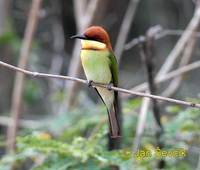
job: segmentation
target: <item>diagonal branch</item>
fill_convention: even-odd
[[[173,66],[176,60],[180,55],[184,48],[186,44],[190,39],[193,33],[194,34],[196,32],[199,26],[200,20],[200,7],[198,4],[194,13],[194,15],[190,22],[185,31],[181,37],[178,41],[173,50],[172,50],[162,66],[156,77],[163,77],[167,74],[166,73],[170,71],[170,70]]]
[[[159,25],[155,26],[158,28],[158,32],[155,35],[155,40],[158,40],[167,36],[182,36],[182,35],[184,32],[184,30],[180,30],[174,29],[176,30],[170,29],[164,29]],[[138,38],[139,37],[135,38],[129,42],[124,46],[124,50],[128,50],[134,47],[140,43],[140,38],[141,36]],[[198,32],[194,35],[199,38],[200,37],[200,33]],[[145,37],[143,35],[143,41],[147,41]]]
[[[78,30],[84,26],[82,26],[83,24],[83,18],[80,16],[84,16],[85,7],[86,1],[84,0],[79,1],[81,0],[74,0],[74,14],[76,23],[77,29]]]
[[[79,33],[81,32],[89,26],[92,22],[94,18],[95,14],[96,10],[97,12],[97,8],[98,4],[102,1],[98,0],[94,0],[90,1],[85,10],[87,9],[89,11],[85,11],[86,14],[84,15],[80,15],[82,14],[78,11],[76,11],[80,8],[82,8],[82,10],[85,6],[83,3],[81,7],[81,5],[79,2],[79,0],[75,0],[77,1],[74,1],[74,8],[76,18],[77,32]],[[69,65],[68,74],[75,77],[79,75],[81,66],[79,52],[80,54],[80,45],[79,41],[76,41],[74,47],[71,60]],[[68,97],[67,101],[65,101],[67,104],[68,109],[70,109],[73,105],[75,97],[74,97],[77,93],[78,90],[76,90],[77,88],[77,83],[75,82],[67,82],[66,84],[66,88],[68,92]],[[62,105],[60,111],[60,112],[64,112],[61,110],[63,110]],[[81,20],[79,19],[77,18],[81,18]]]
[[[198,108],[200,109],[200,103],[186,102],[188,101],[179,100],[171,98],[164,97],[156,95],[149,94],[133,91],[125,89],[118,87],[110,86],[110,85],[93,82],[91,83],[92,87],[101,87],[110,90],[119,91],[117,92],[125,93],[142,97],[146,97],[158,100],[169,102],[182,105],[185,106],[191,107]],[[83,79],[67,76],[58,75],[42,73],[34,72],[19,68],[1,61],[0,62],[0,66],[2,66],[14,71],[20,72],[30,76],[36,77],[49,78],[55,78],[65,80],[75,81],[81,83],[88,85],[88,81]]]
[[[155,78],[155,83],[157,84],[162,83],[166,81],[176,77],[181,76],[181,75],[193,70],[200,68],[200,60],[179,68],[175,70],[168,73],[168,75],[167,73],[165,77],[160,77],[156,79]],[[131,90],[136,91],[145,91],[147,88],[147,83],[145,83],[147,82],[143,83],[139,85],[138,85],[131,89]],[[123,97],[125,97],[124,95]]]
[[[128,34],[131,27],[131,25],[133,21],[133,19],[135,15],[137,7],[140,1],[141,0],[130,0],[129,5],[128,3],[128,8],[123,19],[123,22],[122,22],[118,37],[117,38],[116,44],[115,47],[115,54],[117,58],[119,64],[124,48],[124,44],[125,45]]]
[[[23,91],[24,79],[24,74],[22,74],[18,72],[16,75],[15,80],[13,94],[12,99],[11,112],[12,116],[12,120],[9,127],[8,126],[7,137],[7,150],[12,152],[15,148],[15,140],[18,127],[18,121],[21,113],[20,109],[22,102]],[[26,28],[24,38],[22,42],[22,46],[21,48],[18,66],[21,68],[26,68],[31,47],[34,35],[37,25],[39,17],[39,11],[42,1],[43,0],[33,0]]]
[[[170,71],[178,57],[179,57],[181,53],[184,49],[185,46],[188,42],[194,33],[195,34],[197,35],[197,30],[199,26],[200,22],[200,0],[197,1],[197,2],[195,11],[193,16],[190,22],[180,38],[173,49],[170,53],[156,76],[156,79],[164,79],[168,72]],[[147,88],[147,83],[144,83],[136,87],[131,89],[132,90],[138,89],[142,90],[146,90]],[[138,42],[134,41],[136,42],[133,42],[133,45],[137,44]]]
[[[187,44],[187,45],[184,50],[183,55],[180,62],[180,67],[183,67],[188,64],[188,63],[192,57],[193,52],[195,47],[196,41],[197,40],[194,34],[193,34],[191,38]],[[164,96],[172,96],[177,90],[181,84],[181,83],[183,79],[183,74],[177,77],[172,80],[167,88],[162,94]]]

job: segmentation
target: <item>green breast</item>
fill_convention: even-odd
[[[100,51],[96,50],[81,50],[81,59],[83,68],[86,76],[88,80],[92,80],[96,82],[103,83],[110,83],[112,76],[110,69],[110,61],[108,55],[109,57],[109,51],[104,50]]]

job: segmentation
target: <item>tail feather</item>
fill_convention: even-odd
[[[107,109],[109,122],[110,131],[110,135],[112,139],[113,138],[121,137],[121,128],[120,130],[121,123],[120,110],[119,104],[120,104],[118,100],[118,93],[116,92],[111,92],[101,88],[95,88],[95,89],[97,93],[98,94],[105,105]],[[112,104],[111,104],[109,100],[105,100],[108,99],[104,96],[101,95],[105,93],[106,91],[108,94],[109,95],[114,95],[114,100]]]
[[[121,137],[120,123],[118,117],[117,110],[114,106],[114,105],[109,109],[111,110],[108,110],[109,123],[110,127],[110,132],[111,138],[114,138]]]

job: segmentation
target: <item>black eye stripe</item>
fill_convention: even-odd
[[[102,41],[96,38],[91,37],[87,37],[86,35],[86,40],[90,40],[99,42],[104,43]]]

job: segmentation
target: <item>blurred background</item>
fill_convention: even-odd
[[[0,170],[13,169],[32,169],[36,170],[57,169],[110,169],[113,164],[119,169],[168,169],[172,170],[179,169],[200,169],[200,136],[199,132],[200,110],[164,102],[144,105],[144,99],[138,97],[121,94],[123,121],[123,136],[119,150],[107,151],[108,140],[107,135],[108,128],[106,110],[100,101],[94,90],[82,84],[59,79],[37,78],[20,74],[0,66]],[[77,77],[85,79],[79,58],[80,48],[80,42],[71,40],[70,36],[82,32],[90,25],[100,25],[108,31],[119,65],[119,87],[145,92],[148,88],[140,85],[147,81],[149,76],[148,64],[140,57],[143,49],[153,64],[153,77],[155,77],[170,55],[174,59],[169,68],[160,74],[158,79],[167,77],[169,72],[199,61],[200,50],[199,43],[199,27],[200,17],[198,11],[199,1],[189,0],[62,0],[0,0],[0,61],[32,71]],[[200,84],[200,70],[199,65],[193,69],[161,83],[153,83],[157,90],[149,91],[159,95],[200,103],[200,94],[199,90]],[[187,151],[186,157],[165,157],[159,160],[153,153],[151,157],[139,160],[134,156],[134,149],[146,149],[154,153],[157,147],[161,147],[167,150],[181,148]],[[160,117],[164,131],[157,138],[158,130],[154,117],[152,105],[158,108]],[[139,122],[142,112],[146,112],[145,121],[139,124]],[[137,38],[142,36],[145,41],[140,43]],[[142,126],[142,137],[138,134],[138,130]],[[141,110],[145,107],[146,111]]]

